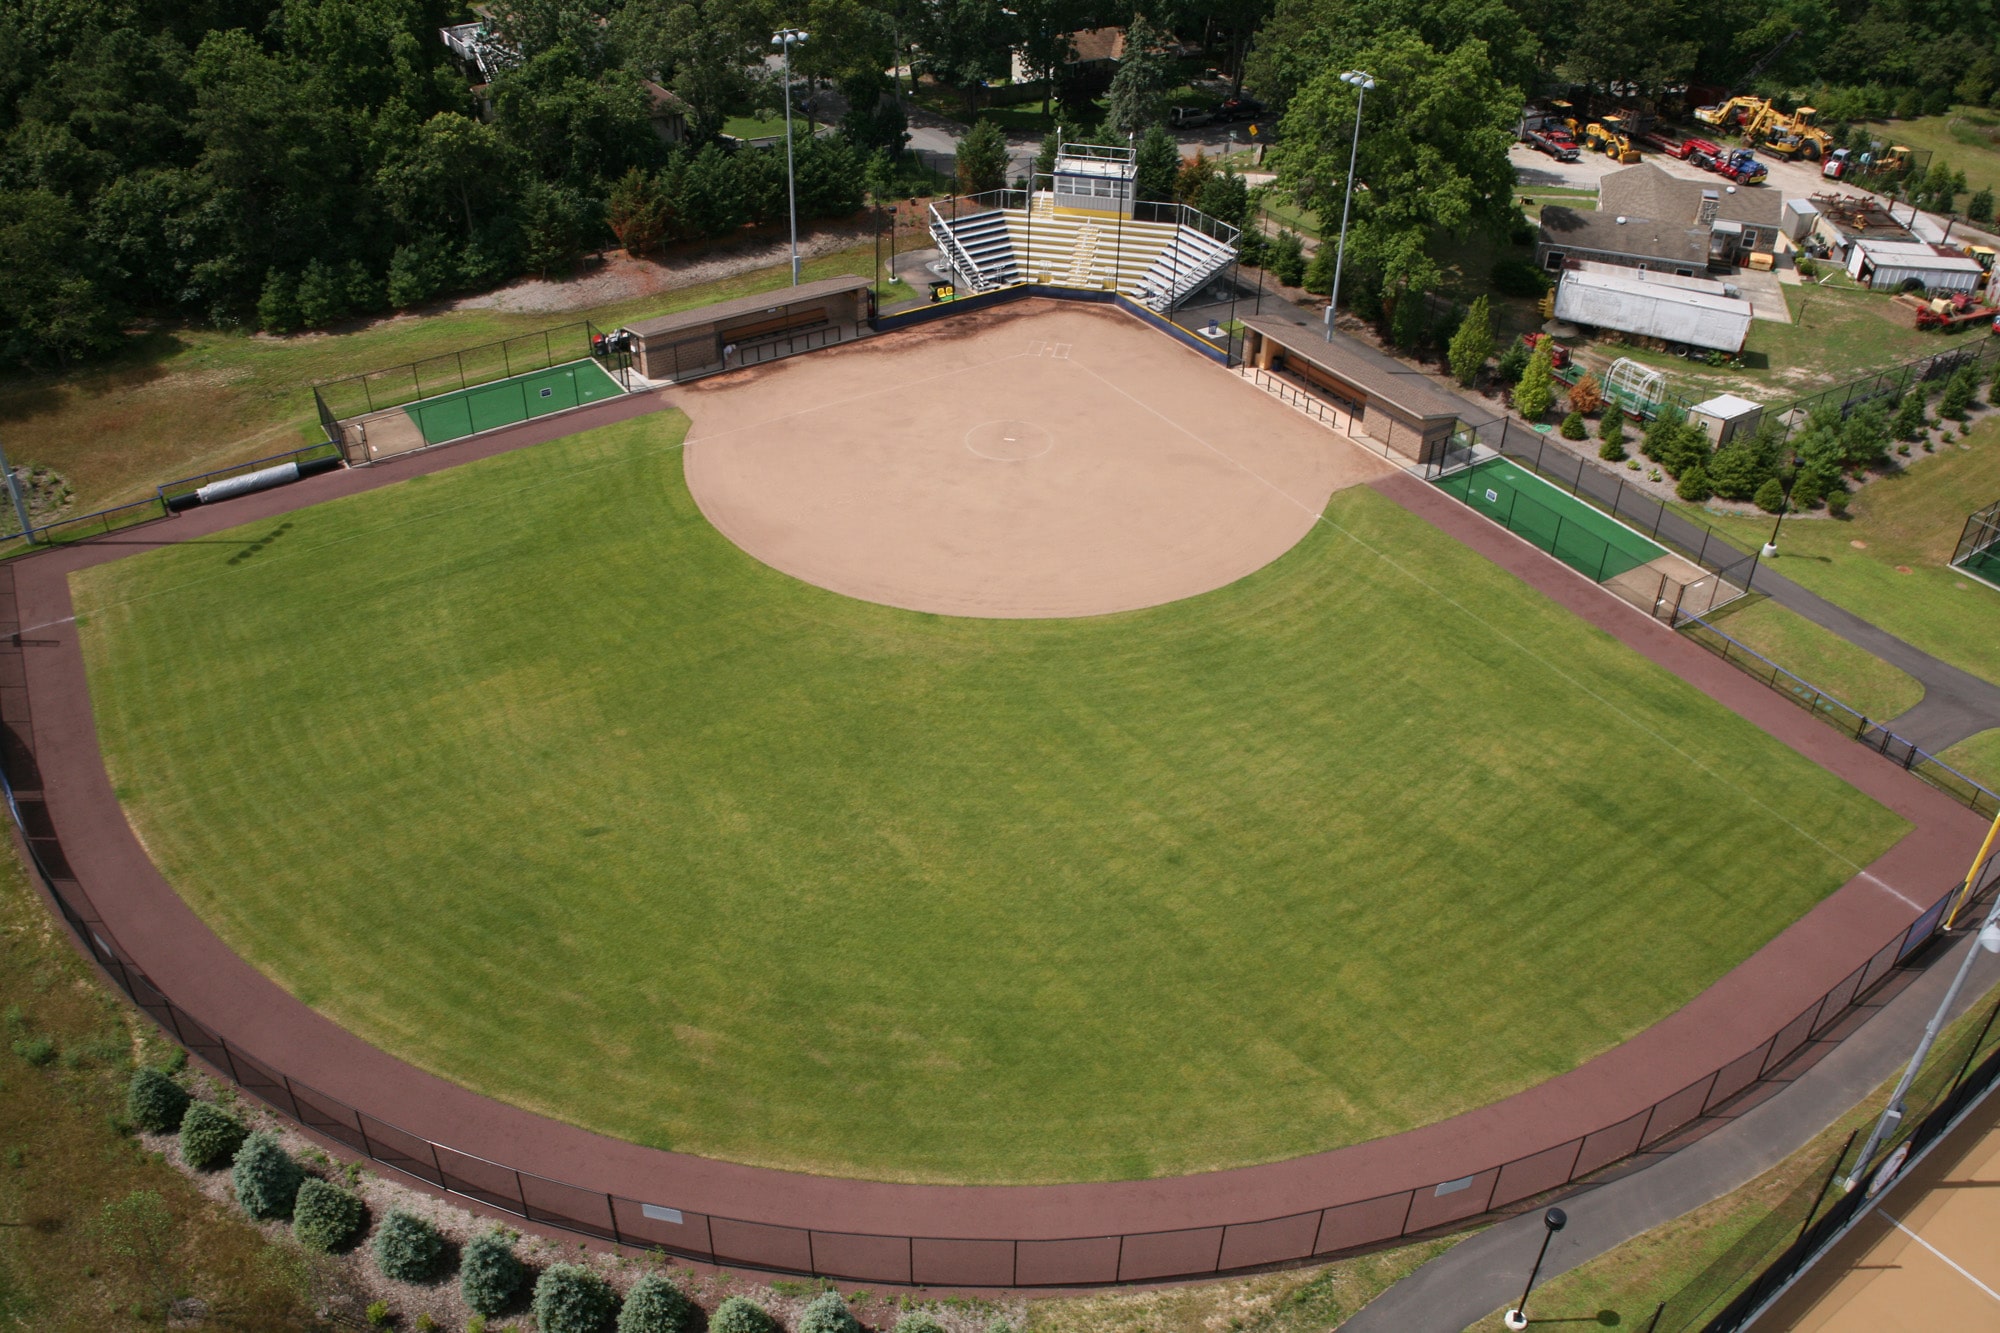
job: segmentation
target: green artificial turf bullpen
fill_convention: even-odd
[[[631,1140],[740,1161],[895,1179],[994,1181],[1131,1178],[1285,1158],[1435,1121],[1554,1076],[1661,1018],[1750,953],[1901,836],[1901,820],[1367,488],[1345,491],[1292,553],[1224,590],[1143,612],[1065,621],[943,619],[841,598],[758,565],[705,523],[683,485],[679,417],[661,413],[353,497],[90,570],[75,579],[99,727],[120,797],[165,873],[230,944],[323,1012],[398,1054],[481,1091]]]
[[[1600,582],[1648,563],[1666,554],[1664,549],[1583,500],[1569,494],[1507,458],[1493,458],[1440,479],[1434,484],[1589,577]]]
[[[437,444],[580,405],[620,395],[623,391],[613,377],[593,360],[587,358],[530,373],[432,397],[411,404],[404,409],[418,427],[428,444]]]

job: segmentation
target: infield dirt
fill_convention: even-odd
[[[1261,393],[1221,367],[1114,310],[1034,301],[687,385],[680,399],[693,421],[685,458],[688,484],[705,517],[737,546],[773,568],[837,593],[910,610],[991,618],[1047,618],[1103,614],[1159,605],[1225,586],[1270,563],[1302,539],[1335,491],[1387,474],[1390,466]]]

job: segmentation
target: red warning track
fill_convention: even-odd
[[[684,1156],[612,1140],[479,1096],[407,1065],[325,1020],[237,957],[192,913],[152,864],[127,825],[101,761],[66,578],[70,571],[665,407],[660,395],[636,395],[369,469],[334,474],[0,567],[0,709],[8,770],[31,845],[89,951],[197,1054],[311,1129],[423,1181],[550,1226],[725,1264],[809,1272],[872,1282],[959,1286],[1070,1286],[1184,1277],[1309,1258],[1447,1225],[1530,1198],[1634,1153],[1682,1143],[1763,1098],[1844,1032],[1850,1001],[1891,971],[1924,911],[1956,880],[1984,830],[1968,811],[1419,481],[1400,474],[1373,482],[1386,495],[1912,821],[1914,833],[1681,1011],[1581,1067],[1503,1101],[1421,1129],[1300,1159],[1204,1175],[1130,1182],[1024,1187],[900,1185],[809,1176]],[[1209,373],[1190,352],[1189,375]]]

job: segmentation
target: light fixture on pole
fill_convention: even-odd
[[[810,35],[803,30],[788,28],[773,35],[771,45],[782,47],[784,57],[785,112],[786,132],[788,205],[790,223],[790,245],[792,286],[800,285],[800,265],[797,244],[796,196],[794,175],[791,100],[791,56],[793,48],[804,43]]]
[[[1504,1325],[1511,1330],[1523,1330],[1529,1325],[1526,1310],[1528,1297],[1532,1290],[1553,1236],[1564,1228],[1567,1222],[1566,1212],[1558,1207],[1551,1207],[1545,1213],[1543,1219],[1545,1230],[1541,1245],[1519,1303],[1504,1314]]]
[[[1789,510],[1790,497],[1797,480],[1797,470],[1800,460],[1798,454],[1792,453],[1789,468],[1780,478],[1782,497],[1771,537],[1761,549],[1760,556],[1764,559],[1776,558],[1778,552],[1777,542],[1783,519]]]
[[[1346,182],[1341,225],[1337,246],[1336,267],[1325,316],[1325,336],[1327,341],[1331,341],[1344,261],[1344,247],[1350,212],[1356,165],[1358,158],[1358,142],[1365,93],[1376,88],[1376,82],[1371,75],[1359,70],[1350,70],[1340,76],[1341,80],[1357,90],[1357,102],[1349,169]]]
[[[1948,1017],[1981,949],[1991,953],[2000,953],[2000,893],[1993,902],[1976,936],[1976,946],[1968,948],[1956,975],[1927,1026],[1899,1082],[1843,1184],[1843,1190],[1851,1192],[1861,1180],[1876,1149],[1897,1128],[1906,1111],[1904,1099]],[[1977,853],[1960,892],[1960,904],[1974,893],[2000,830],[2000,815],[1996,815],[1985,841]]]

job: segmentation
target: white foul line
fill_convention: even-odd
[[[1882,1210],[1882,1215],[1896,1227],[1994,1300],[2000,1303],[2000,1295],[1898,1219]]]

